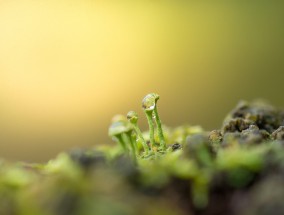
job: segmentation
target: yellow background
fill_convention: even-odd
[[[241,99],[251,100],[257,98],[267,99],[275,105],[283,107],[284,50],[283,5],[280,1],[205,1],[125,1],[57,0],[39,1],[17,0],[0,0],[0,156],[12,160],[45,161],[53,157],[59,152],[77,146],[89,147],[101,143],[111,144],[107,131],[112,116],[118,113],[126,114],[130,109],[139,112],[141,128],[146,129],[145,118],[141,109],[141,100],[147,93],[154,92],[160,94],[159,111],[163,122],[171,127],[185,123],[199,124],[208,129],[218,128],[227,112]]]

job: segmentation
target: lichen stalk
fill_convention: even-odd
[[[155,106],[154,110],[153,114],[154,113],[156,123],[157,127],[158,137],[159,135],[160,146],[162,150],[166,150],[166,147],[165,140],[163,132],[162,125],[159,115],[158,116],[157,106]]]
[[[149,127],[150,144],[150,148],[153,149],[154,144],[155,146],[154,133],[154,124],[152,120],[152,113],[154,112],[150,111],[145,111],[145,112],[147,119]]]

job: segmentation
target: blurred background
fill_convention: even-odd
[[[112,116],[119,113],[125,114],[130,110],[136,110],[141,116],[140,124],[143,129],[147,128],[145,118],[141,109],[141,100],[147,93],[154,92],[160,94],[159,111],[163,122],[170,127],[184,124],[201,125],[206,129],[219,128],[225,115],[240,99],[251,100],[257,98],[263,98],[280,107],[284,107],[283,93],[284,89],[284,48],[283,3],[279,1],[229,1],[211,2],[171,0],[160,1],[64,0],[35,1],[27,0],[0,0],[0,156],[6,159],[43,162],[53,158],[58,152],[78,146],[90,147],[96,144],[111,144],[111,140],[106,133]]]

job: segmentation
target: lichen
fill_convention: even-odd
[[[159,97],[155,94],[150,94],[145,97],[151,101],[145,101],[150,108],[145,108],[146,115],[150,121],[150,136],[138,128],[138,114],[132,111],[127,114],[127,118],[121,114],[114,117],[108,133],[117,144],[113,147],[105,146],[84,150],[79,148],[68,152],[61,153],[55,158],[44,164],[16,163],[0,160],[0,215],[89,215],[93,214],[110,215],[149,215],[161,214],[168,215],[181,215],[190,214],[215,215],[240,214],[257,215],[284,214],[283,198],[284,194],[284,116],[283,111],[265,103],[254,103],[243,102],[227,115],[222,127],[209,132],[204,130],[199,126],[180,126],[176,128],[169,128],[157,121],[157,101]]]

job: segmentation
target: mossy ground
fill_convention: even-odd
[[[198,126],[183,126],[173,129],[164,127],[164,136],[167,147],[166,151],[154,150],[152,154],[143,155],[143,146],[139,143],[136,162],[132,156],[121,149],[120,144],[114,147],[102,146],[87,150],[79,149],[60,154],[54,159],[45,164],[11,163],[7,161],[0,161],[0,214],[7,215],[112,215],[175,215],[196,214],[225,215],[232,214],[259,215],[284,214],[284,126],[284,112],[264,103],[250,103],[242,102],[227,116],[222,127],[218,130],[207,132]],[[145,140],[149,142],[149,134],[144,133]],[[155,141],[158,146],[159,137],[155,135]]]

